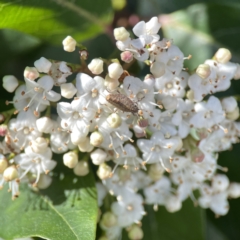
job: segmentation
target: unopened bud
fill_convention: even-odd
[[[104,151],[100,149],[97,149],[91,153],[90,156],[92,160],[93,164],[98,165],[99,165],[105,162],[107,157],[107,153]]]
[[[17,178],[18,178],[18,172],[15,166],[11,166],[7,168],[6,168],[4,172],[3,173],[3,177],[6,182],[12,181],[13,180]]]
[[[52,65],[52,63],[47,59],[43,57],[41,57],[41,58],[37,60],[34,62],[34,66],[36,67],[38,71],[43,73],[47,73],[49,72]]]
[[[71,151],[68,152],[63,155],[63,161],[64,165],[68,167],[69,168],[73,168],[77,165],[78,161],[78,156],[75,152]]]
[[[38,182],[37,183],[37,187],[40,189],[44,189],[48,188],[51,184],[52,183],[52,179],[49,175],[45,174],[41,174]]]
[[[103,60],[99,59],[100,58],[96,58],[92,60],[88,65],[89,70],[94,74],[101,74],[103,71]]]
[[[53,121],[49,118],[47,117],[44,117],[40,118],[36,120],[36,124],[38,131],[45,133],[51,133],[53,129],[54,125]]]
[[[230,51],[228,49],[224,48],[220,48],[215,54],[214,58],[215,58],[217,62],[225,64],[224,63],[230,62],[228,61],[230,60],[232,56]]]
[[[228,193],[229,197],[234,198],[239,198],[240,196],[240,183],[232,182],[234,183],[231,183],[228,189]]]
[[[130,63],[133,59],[133,53],[129,51],[126,51],[122,52],[120,56],[121,56],[121,60],[127,63]]]
[[[3,88],[7,91],[11,93],[12,92],[14,92],[18,85],[18,81],[16,77],[12,75],[7,75],[3,77]]]
[[[1,125],[0,126],[0,136],[4,137],[6,135],[8,131],[7,125],[3,124]]]
[[[122,75],[123,71],[123,70],[122,66],[118,63],[113,63],[108,66],[108,70],[110,78],[117,79]]]
[[[149,168],[148,174],[150,178],[154,181],[156,181],[162,178],[163,175],[165,171],[161,164],[157,163],[153,164],[151,164]]]
[[[64,50],[68,52],[72,52],[75,51],[76,45],[77,43],[75,39],[70,36],[67,36],[62,42]]]
[[[165,64],[160,62],[155,62],[151,65],[150,70],[151,72],[154,76],[155,77],[157,78],[163,76],[165,72]]]
[[[193,90],[189,90],[188,92],[187,90],[186,96],[190,101],[194,101],[194,91]]]
[[[102,134],[100,132],[96,131],[94,133],[93,131],[91,135],[90,136],[90,144],[96,147],[97,146],[101,145],[101,143],[102,143],[104,139]]]
[[[36,138],[38,139],[33,140],[31,146],[32,150],[36,153],[44,153],[46,150],[48,146],[48,142],[45,138],[41,137]]]
[[[111,128],[119,128],[117,127],[121,126],[122,122],[122,118],[118,115],[120,114],[114,113],[113,113],[107,117],[107,120],[106,120]]]
[[[98,177],[102,180],[110,177],[111,175],[111,171],[112,171],[111,167],[104,163],[100,164],[98,169],[97,172]]]
[[[111,212],[105,212],[102,216],[102,218],[100,224],[103,228],[109,228],[115,226],[117,223],[117,219],[115,215]]]
[[[211,70],[209,65],[207,64],[200,64],[197,69],[196,72],[197,75],[203,79],[205,79],[211,74]]]
[[[232,121],[234,121],[238,119],[239,117],[239,108],[237,107],[231,112],[227,112],[226,114],[226,118]]]
[[[118,27],[120,28],[115,28],[113,34],[114,32],[114,36],[117,41],[124,41],[128,39],[130,35],[130,33],[123,27]]]
[[[75,175],[80,176],[85,176],[89,173],[89,169],[88,162],[84,161],[79,161],[76,166],[75,166],[73,170]]]
[[[167,199],[166,204],[165,206],[168,211],[172,213],[173,212],[179,211],[180,210],[182,206],[182,202],[181,201],[178,197],[173,195],[174,196],[171,196]]]
[[[80,56],[82,60],[86,60],[87,59],[89,54],[88,53],[86,50],[82,50],[80,51],[79,52]]]
[[[90,139],[91,138],[87,137],[86,136],[85,141],[78,143],[78,147],[81,152],[90,152],[93,150],[94,146],[91,144],[90,143]]]
[[[66,98],[69,99],[73,98],[73,96],[77,93],[77,89],[75,87],[72,83],[63,83],[65,84],[61,84],[61,95]]]
[[[2,174],[8,166],[8,162],[5,157],[2,157],[4,156],[0,154],[0,156],[2,156],[0,159],[0,174]]]
[[[128,235],[129,239],[134,240],[138,240],[142,239],[144,235],[143,232],[143,231],[139,226],[135,225],[134,226],[133,225],[128,233]]]

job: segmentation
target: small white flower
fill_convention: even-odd
[[[47,73],[49,72],[52,65],[52,63],[47,59],[43,57],[39,58],[41,59],[35,61],[34,64],[34,65],[38,71],[43,73]]]

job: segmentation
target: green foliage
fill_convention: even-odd
[[[7,192],[7,186],[5,186],[3,190],[0,191],[0,211],[1,215],[0,236],[5,239],[9,239],[32,236],[37,236],[53,240],[72,239],[91,240],[95,240],[96,225],[98,212],[94,179],[91,173],[84,177],[75,177],[72,172],[66,172],[63,180],[61,174],[53,176],[53,182],[48,189],[40,192],[34,192],[26,185],[22,184],[21,193],[18,199],[11,201],[11,194]]]

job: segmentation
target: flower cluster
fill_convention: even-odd
[[[145,213],[143,203],[153,204],[155,211],[161,204],[170,212],[178,211],[182,206],[182,202],[189,197],[203,208],[209,208],[217,215],[224,215],[229,211],[228,198],[240,198],[240,183],[230,183],[226,175],[218,172],[228,170],[218,165],[218,152],[226,150],[239,141],[240,133],[240,123],[235,121],[239,116],[239,109],[234,97],[219,99],[211,94],[230,88],[231,80],[240,78],[240,68],[238,64],[230,62],[231,54],[227,49],[219,49],[213,58],[200,65],[193,74],[188,73],[184,67],[184,61],[192,57],[185,57],[179,48],[169,39],[160,39],[158,32],[161,26],[156,16],[148,22],[141,21],[132,29],[137,38],[132,39],[129,32],[123,27],[113,29],[117,47],[121,52],[121,58],[123,62],[141,61],[149,66],[150,73],[142,80],[135,76],[131,76],[127,70],[123,68],[119,61],[114,60],[107,65],[108,73],[103,72],[104,63],[103,59],[93,59],[88,66],[88,72],[79,72],[73,82],[67,81],[67,77],[72,74],[72,68],[65,62],[54,62],[43,57],[34,62],[34,67],[27,67],[24,72],[25,83],[18,87],[18,80],[12,76],[4,76],[3,86],[10,92],[16,91],[12,102],[17,116],[9,121],[0,146],[0,186],[7,182],[14,198],[19,195],[19,182],[28,182],[39,188],[47,188],[51,183],[51,178],[48,173],[56,167],[56,161],[52,160],[52,152],[63,154],[63,163],[78,176],[83,176],[89,173],[89,162],[79,161],[77,151],[89,153],[92,163],[98,166],[97,174],[100,180],[97,184],[99,208],[108,192],[117,198],[107,211],[103,213],[100,220],[100,227],[105,231],[107,239],[115,239],[120,235],[123,228],[128,228],[130,239],[141,239],[143,234],[139,224]],[[64,49],[70,52],[75,50],[76,41],[69,36],[63,41]],[[51,114],[51,108],[56,104],[57,115]],[[195,189],[201,193],[197,200],[194,194]],[[81,51],[82,58],[86,58],[86,51]]]

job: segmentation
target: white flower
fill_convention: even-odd
[[[146,45],[147,44],[148,44],[156,42],[159,40],[160,36],[157,34],[161,26],[161,25],[159,22],[157,17],[153,17],[146,23],[143,21],[140,22],[135,25],[133,29],[134,34],[140,38],[144,39]]]
[[[180,139],[178,137],[174,137],[166,139],[165,139],[163,134],[159,131],[156,131],[151,137],[151,139],[140,139],[136,142],[141,152],[143,152],[143,158],[145,161],[145,163],[155,163],[160,162],[163,167],[166,171],[170,171],[169,167],[170,163],[170,160],[173,155],[174,152],[178,147]]]
[[[20,177],[20,179],[24,177],[28,172],[30,172],[36,176],[35,185],[39,181],[40,175],[43,173],[47,174],[50,171],[55,167],[57,163],[55,161],[51,160],[52,156],[52,151],[48,147],[45,152],[40,154],[38,153],[33,152],[32,148],[29,146],[25,148],[25,153],[22,153],[14,157],[14,162],[19,165],[19,166],[24,172]]]
[[[203,128],[210,129],[213,125],[221,123],[224,119],[225,117],[225,113],[222,109],[221,103],[220,102],[216,97],[212,96],[208,99],[207,104],[206,102],[202,102],[195,104],[194,110],[195,108],[196,113],[190,120],[190,124],[197,128]]]
[[[117,217],[117,221],[119,226],[124,227],[130,226],[131,224],[139,222],[142,218],[145,213],[142,204],[143,204],[143,200],[141,196],[141,195],[128,191],[125,191],[119,198],[119,202],[114,202],[111,207],[112,211]]]
[[[105,86],[104,85],[104,79],[98,76],[92,78],[86,74],[82,73],[79,73],[76,77],[76,87],[78,91],[77,94],[78,95],[80,99],[85,99],[86,103],[85,104],[85,108],[96,108],[100,110],[101,108],[101,104],[104,104],[106,101],[104,95]]]

